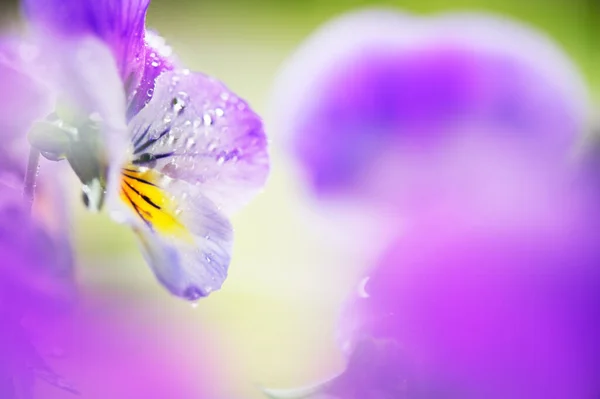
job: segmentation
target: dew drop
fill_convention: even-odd
[[[186,105],[185,101],[182,98],[178,97],[174,97],[171,103],[173,111],[177,114],[181,113],[185,107]]]
[[[157,67],[161,64],[158,63],[160,62],[155,61],[151,62],[151,66],[156,68]]]
[[[201,298],[207,295],[203,290],[198,287],[194,286],[190,286],[184,290],[183,295],[184,298],[190,301],[196,301]]]
[[[361,298],[365,298],[365,299],[370,297],[370,294],[367,292],[366,287],[370,279],[370,276],[366,276],[368,277],[363,278],[358,285],[357,290],[358,296]]]
[[[215,108],[215,113],[217,117],[221,117],[225,114],[224,113],[223,109],[219,108],[217,108],[216,110]]]
[[[189,150],[193,148],[195,146],[196,142],[193,138],[188,138],[186,142],[186,149]]]
[[[211,152],[215,150],[216,150],[217,146],[217,142],[215,141],[210,141],[208,144],[207,149],[210,153]]]
[[[211,126],[213,124],[213,120],[211,116],[207,113],[206,112],[203,116],[203,121],[205,126]]]
[[[155,89],[152,88],[148,89],[146,94],[147,94],[148,97],[151,97],[153,95],[154,91],[154,90]]]

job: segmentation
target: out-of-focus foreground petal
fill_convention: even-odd
[[[526,209],[508,222],[483,218],[471,219],[467,208],[415,230],[395,243],[355,292],[341,323],[342,345],[350,354],[364,339],[389,340],[399,345],[412,368],[402,381],[417,397],[448,398],[592,398],[600,392],[598,381],[600,346],[596,337],[600,332],[600,319],[598,315],[600,276],[597,266],[600,261],[600,250],[595,242],[600,220],[594,196],[577,185],[568,185],[514,206]],[[355,380],[348,383],[348,389],[365,393],[381,389],[381,385]],[[437,391],[433,396],[417,396],[432,387]],[[364,362],[364,373],[369,373],[370,365]]]
[[[76,310],[60,320],[36,326],[34,337],[41,350],[60,352],[60,356],[48,360],[52,367],[68,378],[82,398],[149,399],[179,398],[184,399],[206,399],[219,397],[216,391],[220,389],[218,379],[219,362],[209,336],[197,331],[191,336],[169,321],[173,318],[162,313],[159,307],[148,305],[128,297],[109,292],[88,290],[85,298]],[[40,384],[36,392],[41,397],[55,399],[66,399],[72,397]]]
[[[30,74],[30,69],[27,65],[29,53],[34,50],[30,45],[17,39],[4,38],[0,42],[0,86],[2,90],[0,94],[0,128],[3,139],[13,140],[19,137],[25,142],[25,136],[33,121],[46,116],[51,111],[52,101],[49,90],[37,77]]]
[[[401,192],[418,200],[429,194],[419,191],[423,187],[430,188],[439,183],[433,171],[425,183],[419,174],[425,167],[438,172],[447,166],[437,160],[449,148],[456,148],[472,138],[494,137],[535,156],[565,157],[585,128],[587,114],[587,97],[582,79],[563,52],[541,33],[506,19],[478,14],[451,14],[425,18],[407,15],[388,10],[367,10],[349,14],[332,21],[316,32],[287,62],[275,83],[271,111],[274,131],[280,132],[305,173],[313,191],[322,197],[341,194],[389,199],[386,194]],[[471,154],[462,154],[458,157],[463,161]]]
[[[106,1],[86,0],[24,0],[22,6],[26,17],[42,35],[51,35],[64,40],[78,39],[87,36],[92,36],[104,42],[110,49],[122,80],[131,91],[137,85],[142,75],[144,66],[144,40],[145,20],[146,12],[151,0],[110,0]]]
[[[0,183],[0,212],[3,222],[0,227],[0,257],[2,261],[0,267],[0,317],[2,321],[2,328],[0,332],[0,378],[3,382],[0,392],[1,396],[12,399],[18,392],[21,397],[28,398],[36,377],[41,374],[53,381],[60,381],[59,377],[48,367],[30,339],[29,332],[23,325],[32,320],[48,320],[66,311],[70,306],[74,297],[73,275],[69,258],[65,258],[59,241],[50,235],[31,215],[23,200],[20,190]],[[56,250],[58,242],[61,249]]]

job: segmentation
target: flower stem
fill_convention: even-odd
[[[39,171],[39,164],[40,154],[39,150],[32,146],[30,149],[28,161],[24,183],[23,196],[26,202],[26,205],[30,211],[33,205],[37,178]]]

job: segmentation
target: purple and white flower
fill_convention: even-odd
[[[264,185],[269,169],[266,138],[261,120],[246,103],[216,79],[183,68],[157,33],[146,31],[145,16],[150,0],[23,0],[24,14],[33,32],[31,41],[19,43],[14,54],[3,56],[25,82],[50,99],[49,105],[34,116],[36,121],[28,134],[30,141],[46,158],[54,160],[66,159],[83,184],[84,201],[91,210],[98,210],[106,206],[117,220],[130,224],[137,234],[147,260],[158,279],[174,295],[194,301],[221,287],[226,277],[231,255],[233,236],[228,216],[252,198]],[[36,94],[27,97],[26,101],[37,102],[42,96]]]

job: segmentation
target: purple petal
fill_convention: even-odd
[[[22,144],[26,142],[26,135],[33,122],[37,119],[45,117],[51,110],[51,97],[48,89],[30,73],[25,56],[30,46],[19,40],[4,39],[0,44],[0,86],[2,90],[0,94],[0,131],[4,140],[20,140]]]
[[[577,190],[567,191],[565,186],[557,185],[552,193],[531,192],[522,194],[530,197],[529,205],[515,204],[510,221],[472,215],[468,206],[450,216],[438,217],[435,223],[421,226],[395,243],[371,273],[368,280],[355,295],[342,325],[343,332],[355,343],[366,337],[396,341],[418,368],[414,368],[416,381],[428,381],[434,385],[450,387],[462,398],[546,398],[593,397],[600,389],[598,382],[600,347],[596,338],[600,332],[600,319],[598,315],[600,275],[596,266],[600,260],[600,248],[595,244],[595,232],[600,224],[596,198]],[[354,385],[356,389],[362,382],[356,379]]]
[[[160,282],[174,295],[192,301],[208,296],[212,292],[220,289],[226,278],[231,258],[233,238],[233,231],[229,221],[203,193],[200,187],[192,185],[182,180],[173,180],[154,171],[144,170],[136,171],[134,166],[129,166],[123,173],[119,193],[121,203],[113,207],[125,221],[131,224],[138,236],[145,259]]]
[[[71,39],[86,36],[93,36],[106,43],[114,57],[122,80],[126,85],[129,91],[134,88],[141,77],[144,65],[144,41],[145,19],[146,13],[150,0],[108,0],[104,1],[88,0],[23,0],[23,10],[28,20],[43,34],[56,35],[61,38]]]
[[[175,66],[175,61],[172,57],[172,51],[170,47],[165,44],[164,39],[151,31],[147,31],[145,45],[145,58],[143,75],[139,84],[133,93],[129,105],[127,119],[130,120],[149,102],[153,95],[156,80],[163,72],[173,70]]]
[[[21,190],[13,189],[0,183],[0,210],[2,222],[0,226],[0,257],[3,261],[0,267],[0,312],[9,312],[19,315],[35,313],[46,313],[51,309],[65,305],[72,298],[73,292],[71,262],[64,263],[65,259],[56,249],[56,242],[49,232],[43,229],[40,224],[29,215],[22,199]]]
[[[450,15],[431,18],[417,18],[389,11],[363,11],[344,16],[327,24],[310,38],[288,62],[276,82],[271,113],[276,123],[275,130],[283,132],[293,153],[304,168],[313,190],[324,195],[350,190],[376,196],[369,182],[377,179],[384,166],[397,171],[406,166],[381,162],[410,158],[416,161],[407,172],[418,170],[440,154],[444,149],[469,136],[496,138],[531,153],[564,157],[585,127],[587,107],[584,85],[581,78],[564,53],[540,33],[506,20],[482,15]],[[403,182],[398,179],[388,182],[387,192],[397,189]],[[419,194],[408,186],[404,191]]]
[[[143,166],[149,166],[172,178],[183,180],[199,187],[204,195],[227,215],[247,202],[264,186],[269,170],[269,161],[267,151],[267,142],[261,119],[248,105],[217,80],[198,73],[190,73],[186,70],[165,73],[159,77],[152,101],[129,123],[134,147],[134,163]]]

